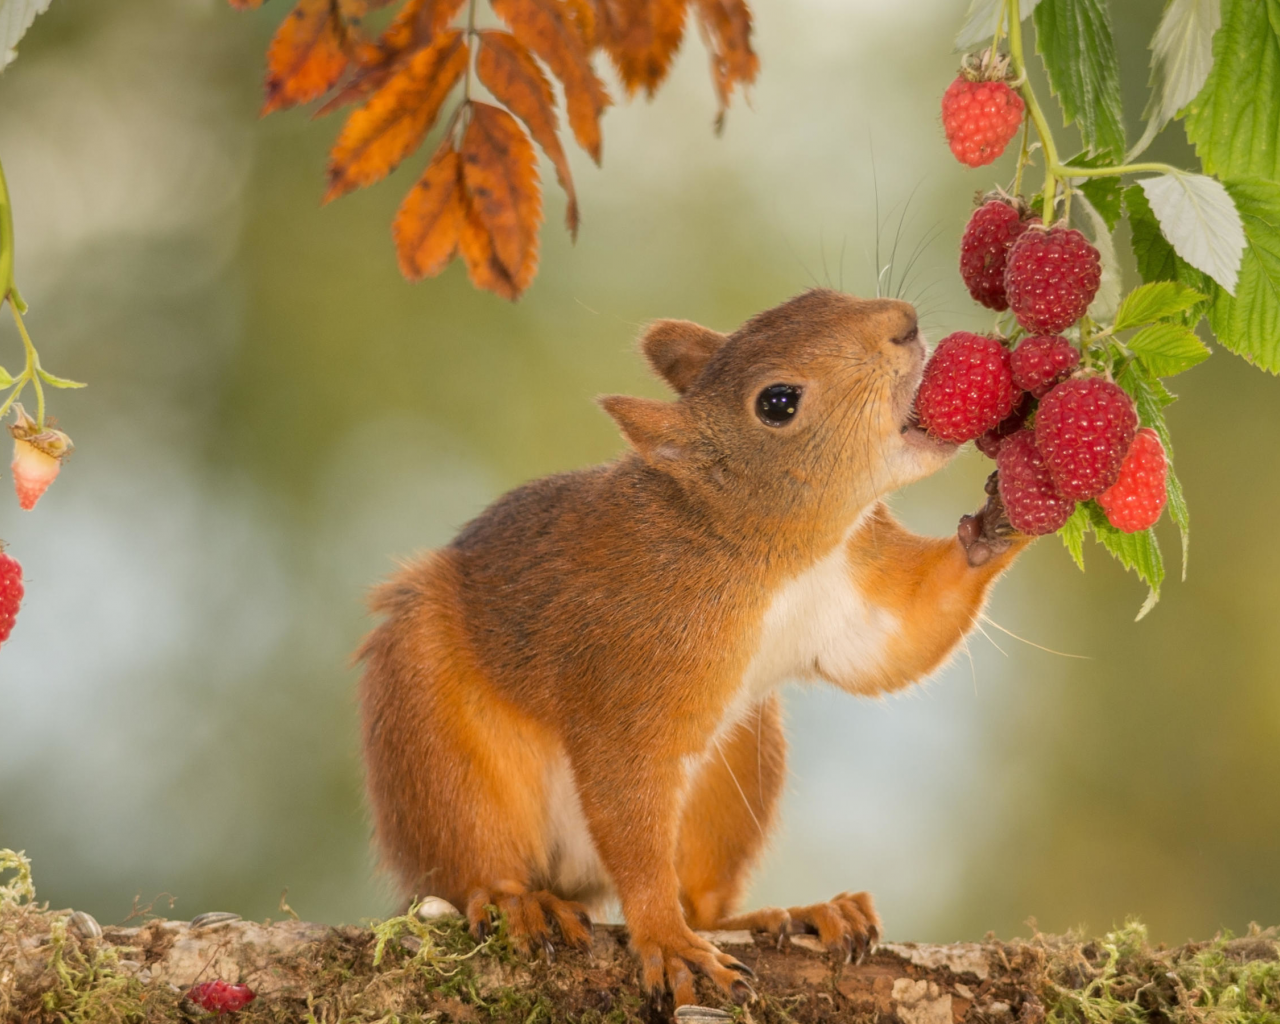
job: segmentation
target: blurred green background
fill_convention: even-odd
[[[424,158],[419,154],[388,182],[321,209],[323,163],[337,125],[295,112],[257,120],[264,49],[285,5],[237,15],[220,0],[54,0],[0,80],[0,149],[16,209],[19,279],[46,365],[92,386],[54,399],[78,453],[34,514],[0,501],[0,530],[26,568],[29,593],[14,638],[0,653],[0,844],[29,852],[42,898],[116,921],[162,891],[177,896],[174,917],[216,908],[272,916],[283,888],[303,917],[336,923],[388,912],[393,902],[372,868],[361,788],[350,654],[366,626],[363,590],[413,551],[440,543],[500,492],[532,477],[611,458],[621,442],[591,399],[605,392],[661,393],[632,350],[641,323],[655,316],[689,317],[723,330],[817,282],[874,291],[876,220],[902,239],[897,260],[923,246],[907,289],[931,336],[987,324],[955,274],[955,248],[974,193],[1010,175],[1009,159],[977,173],[953,162],[941,136],[937,101],[956,70],[951,44],[963,0],[754,0],[763,70],[749,105],[736,103],[718,140],[704,51],[691,33],[671,81],[652,103],[623,103],[606,114],[603,170],[572,154],[585,217],[576,247],[561,228],[563,196],[550,184],[542,272],[519,305],[473,291],[459,265],[423,285],[405,284],[395,267],[388,223]],[[1280,496],[1280,384],[1223,351],[1182,380],[1171,420],[1194,523],[1190,576],[1136,625],[1143,589],[1095,548],[1082,576],[1054,538],[1039,542],[997,589],[983,634],[928,685],[883,703],[822,690],[789,693],[792,771],[781,834],[753,889],[756,901],[800,903],[854,887],[876,892],[891,938],[941,940],[1024,933],[1030,915],[1046,930],[1103,929],[1139,913],[1165,941],[1280,919],[1280,552],[1273,523]],[[980,501],[986,461],[971,453],[895,502],[909,524],[943,534]],[[1132,129],[1145,100],[1146,46],[1162,4],[1114,4]],[[7,315],[0,324],[0,361],[14,369],[19,342]],[[1153,159],[1187,159],[1178,127],[1154,146]]]

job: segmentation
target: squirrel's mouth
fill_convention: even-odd
[[[915,406],[914,399],[907,415],[899,428],[900,435],[907,444],[916,445],[937,450],[954,450],[960,446],[954,442],[937,438],[929,434],[920,424]]]

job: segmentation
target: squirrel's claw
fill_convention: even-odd
[[[993,471],[986,482],[984,489],[988,496],[986,504],[976,513],[962,517],[957,530],[957,537],[966,554],[970,566],[977,567],[987,563],[994,556],[1008,551],[1019,533],[1009,521],[998,488],[998,475]]]

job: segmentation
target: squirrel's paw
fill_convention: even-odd
[[[958,539],[965,551],[970,566],[977,567],[986,563],[994,556],[1008,551],[1019,534],[1009,521],[997,487],[997,475],[994,471],[988,479],[985,488],[988,498],[984,507],[974,514],[962,517],[957,530]]]
[[[666,988],[672,992],[675,1006],[696,1005],[694,978],[696,973],[708,978],[735,1003],[742,1004],[755,999],[755,993],[747,979],[754,978],[754,972],[735,958],[719,951],[714,945],[686,929],[674,942],[663,942],[632,936],[631,944],[641,959],[643,982],[651,996],[659,996]]]
[[[492,887],[474,890],[468,901],[467,914],[472,935],[481,941],[494,930],[491,909],[495,909],[506,919],[508,936],[517,949],[526,955],[533,955],[540,949],[550,963],[555,958],[555,944],[552,931],[558,931],[560,939],[564,944],[582,949],[590,948],[592,923],[585,907],[578,903],[564,900],[545,890],[531,892],[511,883],[501,883]]]
[[[788,932],[816,934],[819,940],[835,955],[842,956],[845,963],[855,961],[860,963],[880,939],[882,925],[869,893],[863,892],[854,893],[844,892],[827,902],[788,909]]]

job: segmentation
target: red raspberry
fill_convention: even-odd
[[[1097,496],[1097,500],[1112,525],[1128,534],[1144,530],[1154,525],[1159,519],[1167,499],[1166,485],[1168,468],[1164,448],[1156,432],[1149,427],[1138,431],[1121,467],[1117,482]]]
[[[21,565],[14,558],[4,553],[0,544],[0,645],[9,640],[24,593]]]
[[[955,79],[947,89],[942,100],[942,114],[944,129],[952,152],[959,161],[975,168],[992,162],[1000,156],[1021,125],[1025,103],[1008,84],[1002,81],[971,81],[962,74]]]
[[[960,442],[973,439],[996,425],[1010,413],[1016,395],[1009,366],[1009,352],[996,339],[965,332],[956,332],[941,340],[925,367],[922,381],[916,397],[916,407],[921,425],[936,438]]]
[[[1008,255],[1004,283],[1007,300],[1019,323],[1027,330],[1039,334],[1054,334],[1071,325],[1085,313],[1098,290],[1101,274],[1099,254],[1078,230],[1061,227],[1045,229],[1038,226],[1022,233],[1014,243]]]
[[[1062,336],[1035,336],[1023,339],[1010,355],[1010,365],[1015,385],[1037,398],[1043,398],[1056,384],[1065,379],[1080,362],[1080,351]]]
[[[1055,485],[1041,453],[1037,447],[1035,433],[1025,428],[1010,436],[1001,447],[997,456],[998,488],[1010,523],[1022,533],[1033,536],[1045,535],[1054,532],[1063,526],[1075,510],[1075,501],[1062,495]]]
[[[975,439],[975,446],[984,454],[994,460],[1007,438],[1022,428],[1033,407],[1033,400],[1031,395],[1024,393],[1010,414],[995,427],[987,431]]]
[[[1039,223],[1039,218],[1022,216],[1018,208],[1003,199],[991,199],[979,207],[970,218],[961,241],[960,268],[961,275],[972,297],[982,305],[997,311],[1008,309],[1004,285],[1004,278],[1007,255],[1014,241],[1030,223]]]
[[[1120,387],[1101,378],[1071,379],[1057,385],[1040,401],[1035,424],[1036,442],[1059,490],[1071,499],[1084,500],[1095,496],[1115,484],[1137,429],[1137,417],[1132,400]]]
[[[188,991],[186,998],[208,1011],[216,1013],[220,1016],[225,1013],[238,1011],[255,999],[256,995],[249,986],[242,984],[231,984],[222,980],[213,980],[198,984]]]

